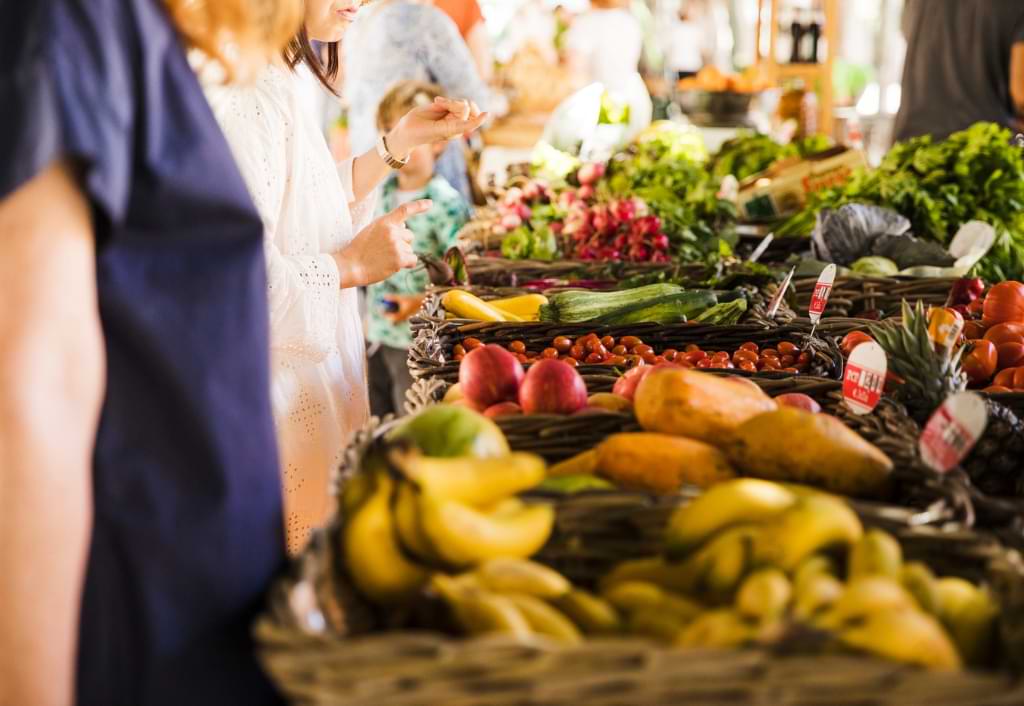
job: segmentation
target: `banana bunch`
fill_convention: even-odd
[[[554,523],[554,510],[548,505],[528,505],[514,495],[539,484],[546,476],[546,465],[540,457],[522,452],[491,458],[433,458],[400,447],[368,460],[366,472],[347,485],[340,502],[346,519],[341,539],[347,570],[359,591],[370,600],[384,606],[404,603],[420,593],[436,568],[469,568],[495,558],[523,558],[533,555],[546,543]]]
[[[890,659],[934,669],[958,669],[962,664],[989,665],[994,656],[999,608],[988,591],[960,578],[936,578],[923,562],[904,562],[900,542],[882,530],[864,530],[857,516],[843,500],[814,490],[753,479],[739,479],[714,486],[672,516],[667,529],[664,556],[624,561],[601,581],[602,596],[625,615],[628,630],[680,646],[721,648],[774,641],[795,623],[829,633],[839,645]]]
[[[430,590],[447,603],[457,624],[468,635],[505,635],[520,639],[542,636],[566,644],[579,644],[585,635],[613,634],[620,631],[620,616],[609,603],[594,595],[574,587],[560,574],[549,568],[525,559],[499,558],[485,561],[472,571],[456,575],[437,573],[430,578]]]

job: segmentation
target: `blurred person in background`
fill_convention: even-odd
[[[903,32],[908,44],[903,74],[901,102],[895,125],[895,140],[900,141],[924,134],[940,139],[980,121],[991,121],[1016,130],[1024,130],[1024,2],[1017,0],[906,0],[903,19]]]
[[[445,142],[477,128],[485,118],[465,102],[440,98],[411,110],[355,157],[336,164],[329,150],[321,126],[304,101],[302,72],[311,71],[327,91],[332,89],[340,58],[340,42],[359,12],[362,0],[304,0],[304,23],[287,48],[283,59],[264,68],[250,85],[208,86],[208,97],[264,223],[270,309],[271,392],[283,477],[288,552],[297,554],[307,542],[313,529],[325,522],[333,509],[328,483],[352,434],[369,419],[364,337],[355,291],[418,264],[411,245],[414,236],[404,221],[431,208],[429,201],[413,200],[374,220],[376,187],[420,145]],[[311,45],[313,41],[327,43],[325,63]],[[362,45],[375,58],[380,47]]]
[[[456,24],[474,59],[479,75],[484,82],[488,83],[492,80],[494,71],[494,61],[491,46],[491,41],[482,11],[477,0],[433,0],[433,4],[447,14]]]
[[[0,275],[5,295],[0,306],[0,649],[0,705],[22,706],[181,706],[266,705],[283,703],[257,665],[250,630],[273,576],[284,564],[280,479],[269,395],[267,311],[262,224],[185,53],[191,46],[214,58],[231,45],[230,75],[241,80],[282,50],[301,22],[301,0],[0,0]]]
[[[346,82],[345,95],[349,108],[349,124],[352,147],[356,154],[372,148],[378,139],[377,112],[382,98],[398,82],[408,80],[436,83],[451,97],[468,101],[486,111],[499,106],[479,74],[472,56],[451,18],[428,2],[413,0],[378,0],[364,11],[345,45]],[[438,160],[437,170],[468,202],[472,202],[464,145],[461,140],[454,140]]]
[[[639,72],[639,66],[643,50],[644,36],[641,24],[629,9],[629,0],[591,0],[591,8],[575,18],[565,40],[567,54],[570,66],[592,81],[600,82],[609,94],[628,105],[630,110],[630,130],[635,133],[650,124],[653,111],[650,95]]]
[[[671,77],[677,80],[695,76],[704,65],[708,57],[703,50],[705,36],[700,25],[694,15],[694,8],[689,4],[684,4],[680,8],[675,20],[668,25],[662,40],[664,48],[666,69]]]
[[[387,279],[368,288],[367,341],[372,345],[368,364],[371,414],[382,417],[388,414],[403,415],[406,390],[413,384],[408,364],[408,350],[413,340],[408,319],[420,309],[429,280],[423,268],[398,272]],[[440,258],[455,244],[458,232],[469,219],[469,205],[447,181],[435,171],[436,161],[444,149],[444,145],[421,145],[410,153],[408,164],[387,178],[382,187],[378,212],[385,213],[424,198],[432,203],[431,209],[408,220],[407,227],[413,234],[412,249],[418,255],[430,255]],[[382,134],[388,134],[410,110],[432,103],[442,93],[439,86],[414,81],[398,83],[382,100],[378,113],[378,126]]]

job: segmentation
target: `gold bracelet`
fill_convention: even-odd
[[[399,170],[408,164],[408,158],[403,160],[396,158],[387,145],[386,136],[382,134],[376,146],[378,155],[391,169]]]

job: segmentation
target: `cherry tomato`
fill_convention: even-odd
[[[780,365],[784,368],[788,367],[792,367],[796,360],[794,356],[786,354],[788,355],[782,355],[780,359]]]
[[[684,351],[687,353],[701,352],[701,348],[695,344],[689,344],[685,346]]]
[[[724,351],[717,351],[711,356],[713,361],[725,360],[729,360],[730,356],[728,352]]]
[[[570,352],[570,356],[577,360],[581,360],[585,357],[587,353],[582,345],[577,343],[571,347]]]
[[[646,344],[639,344],[634,346],[632,350],[633,353],[643,356],[654,352],[652,347]]]
[[[469,351],[473,350],[482,346],[483,344],[478,338],[470,337],[463,340],[463,345],[465,350]]]
[[[738,349],[733,355],[733,362],[737,364],[744,361],[749,362],[756,362],[758,358],[758,354],[748,349]]]
[[[600,341],[605,348],[610,349],[615,346],[615,339],[611,335],[607,335],[600,339]]]
[[[746,350],[751,351],[757,353],[759,350],[759,345],[753,342],[744,342],[740,347],[741,350]]]
[[[556,348],[551,347],[545,348],[542,352],[542,358],[548,358],[553,359],[559,357],[559,352]]]
[[[646,364],[640,356],[634,354],[626,355],[627,363],[630,367],[641,367]]]
[[[781,365],[778,359],[769,357],[765,357],[760,359],[759,364],[760,369],[777,370],[781,369]]]
[[[962,359],[962,366],[971,384],[979,385],[991,379],[997,369],[999,356],[998,347],[990,341],[982,339],[975,339],[968,343],[969,349]]]
[[[705,358],[700,360],[696,363],[696,367],[700,369],[707,369],[713,367],[712,360],[708,358]]]
[[[735,367],[733,363],[730,360],[727,359],[723,360],[713,360],[711,367],[715,369],[734,369]]]
[[[800,371],[797,368],[793,367],[787,367],[782,369],[783,372],[794,374],[799,374]]]
[[[600,340],[595,337],[586,341],[584,345],[584,349],[589,353],[601,352],[607,350],[603,345]]]
[[[453,355],[465,355],[466,351],[462,344],[455,344],[453,348]]]
[[[669,348],[663,351],[661,355],[669,362],[674,362],[676,358],[679,354],[676,349]]]
[[[738,365],[739,369],[749,372],[757,372],[757,368],[756,364],[752,361],[748,360],[741,360]]]
[[[605,359],[604,363],[607,365],[618,366],[624,366],[628,363],[625,357],[621,355],[611,355]]]
[[[453,359],[455,362],[459,362],[465,357],[465,353],[458,353],[454,354]]]
[[[648,353],[645,353],[641,355],[642,360],[648,365],[652,365],[656,364],[657,356],[652,352]]]
[[[599,364],[604,362],[605,356],[601,354],[596,352],[591,352],[586,358],[585,362],[588,364]]]
[[[619,341],[620,344],[625,346],[627,349],[631,350],[642,343],[641,339],[637,337],[633,336],[623,336]]]
[[[680,360],[674,362],[673,364],[678,366],[682,368],[691,369],[695,367],[694,365],[685,360],[680,359]]]
[[[518,359],[520,363],[525,363],[529,362],[529,361],[526,355],[521,353],[515,353],[514,356]]]
[[[806,365],[810,363],[813,357],[811,353],[806,351],[799,354],[797,358],[797,363],[801,365]]]
[[[579,362],[576,358],[567,356],[560,359],[570,366],[574,368],[578,366]]]
[[[514,353],[519,354],[525,354],[527,349],[526,350],[526,345],[522,340],[512,341],[509,345],[509,350]]]
[[[663,357],[665,356],[657,355],[659,356],[655,356],[654,365],[659,365],[666,364],[670,361],[666,361],[668,360]]]
[[[779,358],[779,354],[777,350],[772,348],[766,348],[761,350],[760,355],[763,357],[768,357],[777,359]]]
[[[553,347],[560,353],[564,355],[569,352],[573,345],[573,341],[569,338],[565,336],[558,336],[553,341]]]
[[[798,355],[798,349],[796,345],[788,341],[783,341],[778,344],[777,349],[781,356],[794,356]]]
[[[690,364],[695,365],[701,360],[709,358],[706,352],[701,350],[696,350],[684,354],[683,359]]]
[[[625,345],[620,344],[613,347],[610,351],[615,355],[622,356],[629,352]]]
[[[840,346],[844,356],[848,357],[852,352],[854,348],[861,343],[875,341],[872,337],[866,333],[861,331],[854,331],[847,334],[842,340]]]

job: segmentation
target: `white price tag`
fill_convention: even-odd
[[[809,318],[814,326],[818,324],[825,309],[833,287],[837,271],[836,264],[829,264],[822,272],[816,284],[810,300],[809,309]]]
[[[924,461],[932,468],[943,474],[956,467],[969,453],[984,432],[988,419],[987,410],[984,400],[974,392],[962,392],[951,396],[935,411],[926,425],[919,442],[919,450]]]
[[[768,312],[768,317],[773,318],[775,317],[795,274],[796,268],[794,265],[783,281],[779,286],[778,290],[769,303]]]
[[[887,371],[887,357],[881,346],[874,342],[865,342],[857,346],[849,356],[844,373],[843,392],[845,403],[856,415],[865,415],[871,413],[880,401],[884,388]]]

